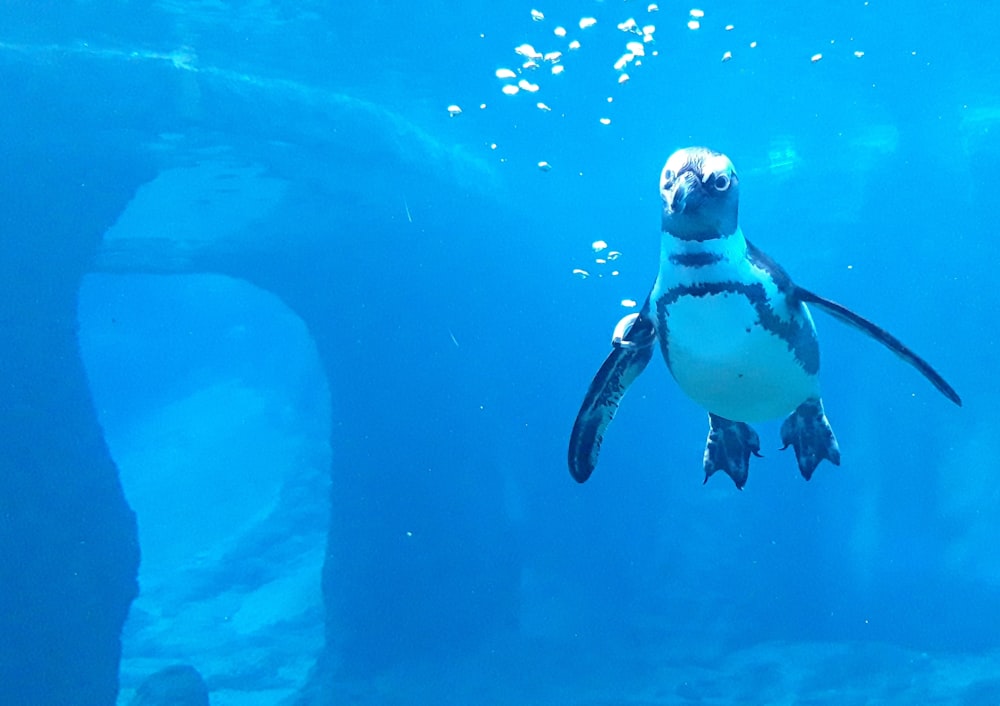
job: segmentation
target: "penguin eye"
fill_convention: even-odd
[[[704,182],[719,192],[724,192],[728,190],[733,183],[733,179],[725,172],[721,172],[714,174],[710,174],[706,176]]]
[[[671,186],[675,179],[675,175],[673,171],[668,170],[663,173],[662,182],[662,187],[660,188],[666,189]]]

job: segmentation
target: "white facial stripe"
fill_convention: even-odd
[[[721,154],[708,156],[704,159],[702,167],[702,178],[708,175],[724,172],[730,174],[734,173],[734,168],[729,158]],[[661,173],[660,185],[662,189],[663,177],[668,171],[676,175],[689,165],[690,155],[687,149],[675,151],[668,159]]]
[[[679,150],[671,155],[668,159],[664,167],[663,172],[671,171],[677,174],[688,164],[688,154],[686,150]]]
[[[703,175],[708,175],[722,172],[731,173],[733,170],[733,166],[730,160],[724,155],[719,154],[708,157],[704,160],[703,169]]]

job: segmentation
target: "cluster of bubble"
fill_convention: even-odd
[[[550,75],[558,76],[566,70],[562,61],[565,52],[575,52],[582,47],[580,39],[570,38],[563,49],[541,52],[532,45],[525,43],[515,47],[514,51],[523,61],[517,68],[499,68],[494,75],[503,82],[501,90],[505,95],[512,96],[522,92],[535,93],[540,89],[539,84],[529,79],[525,72],[533,72],[544,66],[548,66]],[[645,45],[654,42],[655,25],[647,24],[641,26],[633,17],[618,24],[619,31],[636,35],[637,39],[626,43],[625,51],[613,66],[620,74],[618,83],[625,83],[630,79],[625,70],[630,64],[639,65],[646,54]],[[597,18],[585,15],[576,24],[583,33],[598,24]],[[569,32],[565,26],[559,25],[553,29],[553,34],[561,40],[567,40]],[[533,8],[530,15],[535,22],[545,21],[544,13]],[[543,102],[537,102],[538,109],[548,112],[552,109]],[[651,4],[646,7],[649,14],[659,11],[657,4]],[[602,124],[610,124],[610,119],[601,119]]]
[[[599,268],[596,272],[596,276],[600,278],[604,276],[606,270],[610,276],[617,277],[621,272],[612,264],[620,258],[622,253],[616,250],[610,250],[607,242],[603,240],[595,240],[591,246],[594,256],[594,263]],[[579,279],[588,279],[591,275],[590,271],[579,267],[572,270],[572,274]],[[631,308],[636,306],[637,302],[632,299],[621,299],[622,306]]]
[[[564,51],[558,49],[545,52],[537,51],[533,45],[525,43],[515,47],[514,51],[522,60],[520,67],[496,69],[495,76],[502,81],[501,90],[504,95],[512,96],[523,92],[533,94],[538,93],[541,87],[539,83],[531,80],[526,72],[534,71],[547,65],[551,74],[556,76],[566,71],[563,63]],[[654,42],[655,24],[641,24],[631,17],[617,24],[617,30],[636,36],[625,44],[625,50],[614,64],[619,84],[628,83],[631,77],[626,69],[640,66],[644,57],[658,54],[655,49],[647,52],[646,46]],[[687,28],[692,31],[700,29],[706,13],[699,8],[692,8],[689,12]],[[589,15],[579,19],[577,25],[582,33],[598,24],[598,19]],[[569,32],[563,24],[553,28],[553,35],[562,40],[568,39]],[[569,39],[564,48],[570,53],[581,49],[580,39]],[[541,22],[546,20],[544,12],[533,8],[530,13],[532,21]],[[447,107],[449,115],[454,117],[462,113],[460,106],[452,104]],[[646,5],[646,13],[651,14],[660,11],[656,2]],[[721,62],[729,62],[733,57],[732,51],[726,49],[721,56]],[[815,53],[808,58],[815,64],[823,59],[823,53]],[[548,104],[540,101],[536,103],[538,109],[547,112],[552,110]],[[729,33],[736,28],[733,24],[726,24],[723,29]],[[852,51],[853,56],[860,59],[864,56],[864,51]],[[605,117],[598,120],[605,125],[609,125],[611,120]],[[748,47],[753,50],[757,47],[757,41],[750,41]],[[539,164],[540,168],[547,171],[552,165],[543,166]],[[608,103],[614,100],[609,96]],[[484,102],[479,108],[486,107]]]

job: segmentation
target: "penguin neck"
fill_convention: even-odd
[[[706,240],[689,240],[676,237],[668,232],[663,232],[661,236],[661,262],[663,266],[698,267],[725,262],[733,263],[743,261],[747,255],[747,244],[741,230],[738,226],[733,233]]]

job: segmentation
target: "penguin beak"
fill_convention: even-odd
[[[671,191],[666,194],[666,203],[671,214],[678,214],[694,210],[703,202],[705,197],[701,182],[696,174],[691,171],[686,171],[678,175]]]

